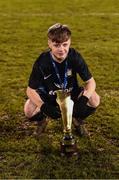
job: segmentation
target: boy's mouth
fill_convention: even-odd
[[[66,55],[63,53],[58,53],[59,57],[60,56]]]

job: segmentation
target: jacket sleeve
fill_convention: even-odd
[[[40,66],[38,61],[36,61],[33,66],[32,71],[29,78],[28,85],[29,87],[33,89],[37,89],[42,83],[43,78],[42,71],[41,72]]]
[[[76,52],[75,53],[74,57],[76,58],[74,58],[75,62],[74,64],[73,62],[75,70],[80,76],[83,81],[85,81],[89,80],[92,76],[92,75],[88,67],[88,66],[83,58],[80,53]]]

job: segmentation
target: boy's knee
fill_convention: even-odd
[[[25,107],[24,108],[24,113],[27,118],[31,118],[32,116],[32,112],[31,114],[30,110]]]
[[[98,107],[100,103],[100,97],[97,93],[95,99],[95,107]]]
[[[28,102],[27,100],[24,106],[24,113],[27,118],[31,118],[32,117],[32,113],[29,108],[28,103]]]
[[[86,104],[92,107],[97,108],[99,106],[100,102],[100,96],[95,92],[89,100],[88,104]]]

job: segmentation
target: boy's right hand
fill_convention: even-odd
[[[44,103],[41,107],[41,111],[47,116],[52,117],[50,118],[56,119],[61,117],[61,113],[60,108],[47,103]]]

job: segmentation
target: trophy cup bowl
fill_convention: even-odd
[[[77,150],[76,141],[72,133],[72,127],[71,129],[72,124],[72,120],[73,106],[74,104],[72,100],[71,99],[70,93],[63,90],[58,90],[56,91],[57,97],[57,99],[56,100],[60,107],[62,117],[63,129],[63,133],[64,133],[61,143],[61,155],[64,156],[66,155],[67,156],[77,155]]]

